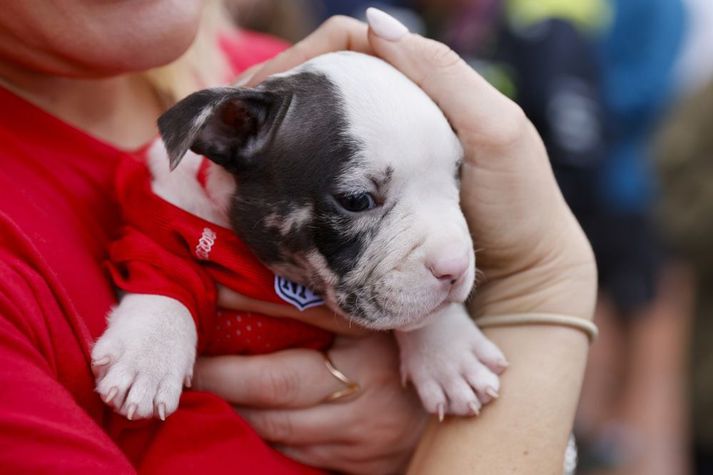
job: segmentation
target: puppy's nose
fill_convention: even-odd
[[[467,273],[469,266],[469,256],[467,252],[459,253],[444,253],[433,257],[427,264],[427,266],[433,275],[440,281],[445,283],[454,284]]]

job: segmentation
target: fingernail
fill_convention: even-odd
[[[409,32],[408,28],[392,16],[381,10],[373,7],[371,7],[366,10],[366,15],[368,23],[373,32],[379,37],[388,41],[398,41]]]
[[[497,399],[499,395],[498,394],[493,388],[489,387],[487,387],[484,392],[493,399]]]

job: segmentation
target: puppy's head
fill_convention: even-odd
[[[188,149],[209,158],[234,176],[237,185],[227,204],[232,227],[264,263],[275,272],[303,284],[322,294],[334,309],[371,328],[407,328],[421,325],[425,317],[447,303],[466,299],[474,282],[474,255],[470,235],[459,206],[458,176],[462,153],[460,143],[439,109],[420,89],[392,67],[373,57],[352,53],[337,53],[321,56],[292,71],[270,78],[255,89],[223,88],[200,91],[184,99],[162,116],[158,123],[174,168]]]

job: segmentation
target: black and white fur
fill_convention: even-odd
[[[413,381],[428,412],[473,415],[500,390],[497,374],[506,364],[503,355],[474,325],[463,304],[474,284],[475,260],[470,234],[459,206],[459,169],[463,152],[458,139],[440,110],[417,86],[385,62],[366,55],[343,52],[320,56],[289,72],[271,77],[255,89],[226,87],[197,92],[177,104],[160,118],[159,125],[173,172],[169,174],[163,149],[152,150],[153,189],[160,196],[212,222],[230,225],[264,263],[276,273],[307,286],[323,296],[330,308],[359,324],[377,330],[395,329],[401,353],[403,378]],[[187,309],[170,298],[147,295],[126,295],[109,317],[109,327],[94,347],[93,360],[109,363],[100,373],[97,390],[125,415],[140,417],[169,414],[176,408],[183,380],[190,377],[195,356],[196,332]],[[200,154],[215,162],[209,173],[206,193],[194,179]]]

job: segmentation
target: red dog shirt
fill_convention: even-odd
[[[290,303],[301,309],[321,304],[322,300],[303,287],[276,276],[261,264],[241,240],[229,229],[205,220],[174,205],[155,194],[151,186],[152,176],[146,163],[157,149],[163,159],[161,144],[156,144],[138,154],[136,160],[124,160],[117,170],[116,188],[124,223],[121,238],[110,246],[110,269],[116,285],[127,292],[168,296],[182,302],[190,311],[195,321],[199,337],[199,354],[257,354],[295,347],[324,349],[331,344],[332,336],[329,332],[289,318],[277,318],[251,313],[232,311],[216,308],[216,284],[221,284],[247,297],[279,304]],[[204,164],[196,169],[195,180],[201,184],[208,161],[204,159]],[[188,167],[185,161],[178,167]]]

